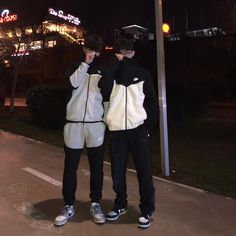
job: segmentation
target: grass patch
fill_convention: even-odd
[[[24,136],[53,145],[63,147],[63,129],[54,130],[52,129],[45,129],[37,127],[33,124],[31,117],[31,115],[27,109],[28,108],[16,107],[14,112],[12,113],[7,112],[7,111],[0,113],[0,129]]]
[[[199,120],[191,124],[179,126],[169,126],[169,140],[170,162],[171,175],[167,178],[169,179],[229,197],[236,198],[236,125],[232,123],[204,122]],[[63,147],[63,129],[54,130],[38,128],[32,123],[31,116],[26,108],[17,108],[13,114],[6,112],[0,112],[0,129],[25,136],[30,138],[48,143],[52,145]],[[161,172],[159,129],[157,128],[151,131],[151,137],[153,160],[153,171],[156,176],[161,176]],[[106,146],[105,159],[109,161],[108,149]],[[133,167],[132,161],[129,161],[129,167]]]
[[[206,122],[198,121],[191,125],[179,127],[173,127],[170,131],[170,147],[171,174],[170,178],[183,183],[227,196],[235,198],[236,196],[236,135],[235,137],[236,129],[235,124],[231,124],[215,122]]]

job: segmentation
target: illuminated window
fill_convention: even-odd
[[[7,37],[12,38],[14,34],[13,31],[10,31],[6,32]]]
[[[45,21],[47,22],[43,22],[44,31],[47,33],[49,32],[53,32],[58,31],[57,26],[56,24],[52,23]]]
[[[56,41],[54,40],[49,41],[47,42],[47,46],[48,48],[52,48],[52,47],[56,46]]]
[[[69,41],[72,42],[76,42],[81,38],[83,38],[83,31],[80,29],[74,26],[68,25],[64,23],[50,21],[44,21],[43,24],[43,33],[47,33],[56,32],[60,34],[64,39]],[[47,47],[54,47],[56,45],[50,43],[50,46],[48,46],[48,42],[44,45]]]
[[[19,48],[18,54],[20,54],[24,52],[27,48],[27,44],[23,43],[20,43],[20,47],[18,44],[14,44],[15,49],[15,53],[17,53],[17,50],[19,46]]]
[[[20,28],[17,28],[16,27],[15,32],[18,38],[19,37],[22,35],[22,32]]]
[[[33,50],[37,50],[42,48],[43,42],[41,41],[34,41],[30,43],[30,49]]]
[[[25,30],[25,34],[28,35],[32,34],[33,31],[31,27],[27,27]]]
[[[42,34],[42,28],[40,27],[38,27],[36,31],[36,33],[40,34],[41,32]]]

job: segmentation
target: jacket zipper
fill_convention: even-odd
[[[127,131],[127,86],[126,88],[126,92],[125,96],[126,94],[125,99],[125,128]]]
[[[89,74],[89,78],[87,90],[87,95],[85,105],[85,110],[83,119],[83,123],[85,120],[86,113],[87,109],[87,106],[89,94],[90,81],[90,77],[91,77]]]

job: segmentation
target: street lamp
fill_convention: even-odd
[[[170,28],[169,24],[165,23],[162,24],[162,29],[163,33],[168,34],[170,32]]]
[[[155,6],[156,28],[156,33],[157,55],[157,69],[158,79],[157,77],[158,83],[158,96],[160,111],[160,126],[161,160],[161,169],[162,173],[165,177],[170,175],[169,164],[169,157],[168,136],[167,113],[166,90],[165,66],[164,43],[162,27],[163,25],[162,4],[162,0],[155,0]]]

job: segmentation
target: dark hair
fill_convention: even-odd
[[[124,35],[126,36],[122,36],[116,40],[115,45],[115,47],[116,51],[125,50],[134,50],[134,42],[132,37],[130,36]]]
[[[93,34],[95,35],[90,35],[86,37],[84,43],[84,47],[89,48],[89,49],[94,51],[101,52],[103,48],[103,41],[101,37],[97,35]]]

